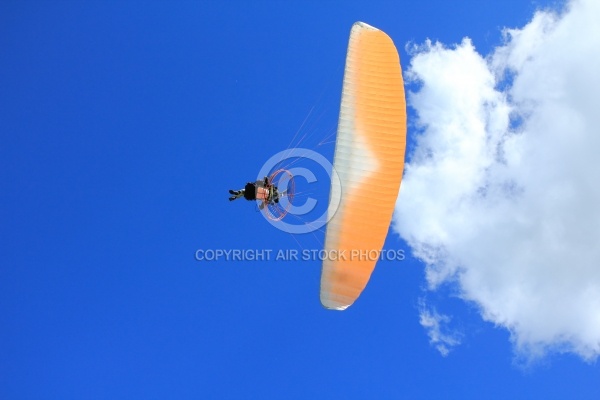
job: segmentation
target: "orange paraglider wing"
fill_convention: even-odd
[[[406,105],[401,68],[398,53],[391,39],[382,31],[358,21],[352,27],[347,54],[340,113],[334,159],[334,166],[340,178],[341,187],[331,184],[329,216],[333,215],[327,226],[325,249],[328,254],[338,254],[323,261],[320,299],[325,308],[343,310],[353,303],[364,289],[376,265],[378,252],[382,249],[389,227],[403,172],[406,140]],[[337,210],[332,208],[333,198],[341,200]]]

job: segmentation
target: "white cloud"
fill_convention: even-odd
[[[421,301],[420,308],[420,324],[425,328],[430,339],[430,344],[436,348],[440,353],[444,357],[448,355],[452,348],[460,344],[460,334],[451,331],[448,326],[451,319],[448,315],[439,314],[434,308],[430,309],[425,305],[424,301]]]
[[[417,113],[418,143],[407,165],[394,219],[394,227],[409,244],[415,255],[426,263],[426,275],[430,291],[445,282],[452,282],[463,299],[477,305],[484,319],[509,330],[517,353],[528,358],[543,356],[549,351],[572,352],[587,360],[595,360],[600,354],[600,71],[600,2],[593,0],[572,1],[561,15],[539,11],[525,28],[505,31],[505,44],[485,58],[478,54],[469,39],[452,48],[429,42],[415,51],[406,76],[421,84],[417,91],[409,94],[409,103]]]

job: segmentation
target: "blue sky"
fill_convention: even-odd
[[[2,267],[0,271],[0,397],[5,399],[114,398],[599,398],[600,372],[594,355],[585,361],[576,350],[552,351],[532,365],[524,366],[514,340],[524,333],[485,314],[487,304],[464,287],[445,284],[431,291],[431,265],[410,255],[419,245],[419,230],[399,231],[403,238],[414,238],[412,249],[395,231],[389,234],[385,248],[406,250],[406,261],[380,263],[359,301],[344,313],[323,310],[319,302],[320,263],[316,261],[200,262],[194,258],[197,249],[320,249],[324,234],[292,236],[273,227],[247,202],[228,203],[227,190],[253,180],[266,159],[289,146],[299,129],[304,145],[332,158],[333,144],[318,146],[335,129],[347,38],[352,23],[361,20],[385,30],[396,42],[405,71],[413,56],[405,52],[405,43],[421,44],[428,38],[451,45],[468,36],[479,53],[485,56],[502,43],[501,28],[526,26],[537,8],[556,3],[519,1],[332,2],[48,2],[4,1],[0,6],[0,223]],[[447,333],[461,342],[442,357],[422,324],[423,302],[452,321]],[[409,114],[409,148],[419,148],[415,108]],[[327,199],[327,185],[312,193],[318,201]],[[415,68],[425,86],[431,81]]]

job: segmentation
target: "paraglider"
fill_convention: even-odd
[[[248,182],[243,189],[237,190],[228,190],[231,195],[228,200],[232,201],[242,197],[249,201],[256,200],[263,200],[267,203],[278,203],[279,201],[280,194],[277,186],[270,184],[267,176],[262,181]],[[261,206],[265,204],[262,202]]]
[[[381,252],[389,228],[403,173],[406,142],[406,105],[402,72],[398,53],[391,38],[382,31],[362,22],[357,22],[352,27],[348,45],[336,142],[334,154],[333,170],[339,177],[339,181],[331,180],[324,249],[325,254],[346,254],[350,257],[324,258],[322,266],[320,289],[320,301],[325,308],[343,310],[353,304],[366,286],[377,262],[377,258],[370,255]],[[263,180],[248,183],[242,190],[230,190],[230,202],[242,197],[258,203],[269,219],[279,222],[288,213],[294,194],[294,182],[292,174],[288,170],[279,169]],[[284,206],[280,201],[284,196],[288,200]]]
[[[287,213],[291,206],[294,194],[294,182],[292,174],[288,171],[284,169],[280,169],[261,180],[254,182],[248,182],[243,189],[237,190],[229,190],[229,201],[233,201],[242,197],[249,201],[257,201],[260,211],[265,210],[268,218],[275,221],[281,220]],[[288,198],[286,204],[279,203],[283,197]]]

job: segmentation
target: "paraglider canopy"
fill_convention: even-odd
[[[345,252],[346,258],[328,259],[323,261],[320,299],[325,308],[342,310],[353,304],[365,287],[374,269],[377,259],[373,257],[383,247],[398,194],[404,165],[406,137],[406,108],[403,81],[398,53],[391,39],[383,31],[358,21],[352,27],[348,47],[334,159],[334,166],[340,178],[341,189],[336,185],[331,186],[330,203],[325,243],[326,252]],[[338,201],[339,208],[331,206]]]

